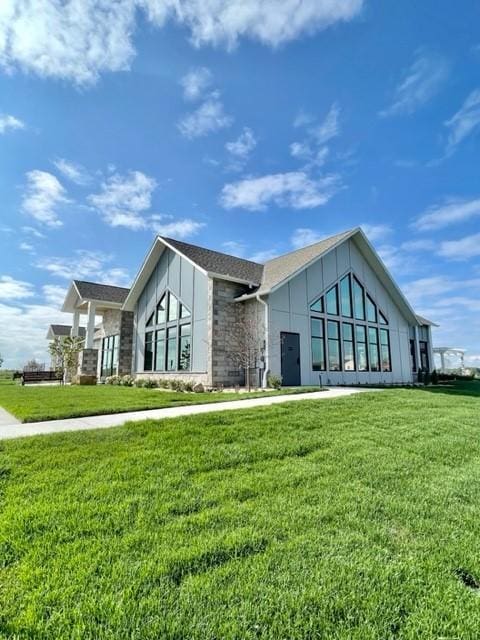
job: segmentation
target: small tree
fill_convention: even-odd
[[[83,349],[84,339],[77,337],[66,337],[63,340],[57,337],[49,344],[49,352],[55,364],[55,369],[65,384],[67,377],[71,377],[75,374],[78,362],[78,353]]]
[[[24,370],[29,371],[42,371],[44,368],[44,364],[40,363],[34,358],[30,360],[24,365]]]
[[[264,350],[264,328],[262,323],[258,321],[256,314],[249,314],[245,313],[238,314],[238,319],[228,328],[227,349],[227,356],[233,366],[244,370],[246,386],[250,392],[251,387],[251,369],[257,368],[258,364],[261,360]],[[240,312],[237,306],[235,311]]]

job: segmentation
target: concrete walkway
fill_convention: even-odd
[[[103,415],[19,424],[18,422],[7,424],[0,423],[0,439],[8,439],[45,434],[73,431],[107,428],[118,426],[131,421],[155,420],[222,411],[226,411],[268,406],[288,402],[294,402],[308,400],[324,400],[372,391],[371,389],[341,387],[329,388],[325,391],[231,401],[196,405],[189,405],[158,409]]]
[[[14,416],[1,407],[0,408],[0,428],[4,426],[19,424],[20,424],[20,421],[15,418],[15,416]]]

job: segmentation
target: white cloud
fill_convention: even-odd
[[[33,170],[26,174],[27,180],[27,184],[25,193],[23,197],[22,206],[23,211],[39,222],[50,227],[59,227],[63,224],[59,217],[58,210],[59,206],[69,202],[64,188],[55,176],[47,172],[38,170]]]
[[[310,228],[298,228],[294,230],[294,231],[290,239],[292,245],[295,249],[299,249],[304,247],[318,242],[327,236],[323,233],[321,233]]]
[[[129,69],[135,52],[132,40],[136,25],[138,9],[142,9],[149,20],[161,28],[169,19],[188,28],[193,43],[196,47],[207,44],[233,48],[241,37],[250,38],[271,46],[277,46],[306,34],[313,34],[339,22],[352,20],[360,13],[364,0],[304,0],[301,4],[294,0],[261,0],[249,2],[241,0],[98,0],[8,0],[0,3],[0,65],[10,72],[19,69],[42,76],[69,80],[78,85],[87,85],[95,82],[103,72],[111,72]]]
[[[233,123],[233,118],[225,113],[224,107],[219,97],[218,92],[213,92],[196,110],[182,118],[178,123],[178,127],[182,135],[188,139],[192,139],[206,135],[228,127]]]
[[[423,239],[419,240],[415,240],[403,242],[400,248],[408,252],[413,252],[432,251],[435,247],[435,242],[431,240],[427,239]]]
[[[416,53],[414,61],[410,67],[405,73],[403,79],[395,90],[392,104],[378,115],[384,117],[412,113],[432,99],[438,92],[448,77],[450,65],[444,57],[421,49]]]
[[[77,163],[70,162],[62,158],[60,158],[54,161],[55,167],[68,179],[76,184],[81,186],[85,185],[89,183],[91,179],[84,167]]]
[[[443,301],[449,304],[449,299],[447,293],[463,291],[465,289],[477,289],[480,285],[480,279],[466,279],[462,281],[443,275],[438,275],[417,279],[409,282],[402,287],[408,298],[414,305],[420,304],[427,298],[439,298],[437,304]]]
[[[231,158],[229,169],[239,171],[243,169],[251,153],[258,143],[252,131],[249,127],[244,127],[243,131],[236,140],[228,142],[225,145],[226,151],[230,154]]]
[[[143,214],[150,208],[151,204],[152,193],[156,187],[156,181],[152,178],[139,171],[131,171],[125,176],[114,174],[101,184],[101,193],[88,196],[88,200],[100,213],[105,222],[113,227],[125,227],[133,230],[144,229],[148,225]]]
[[[223,249],[230,255],[238,257],[244,257],[246,249],[246,245],[244,243],[237,241],[227,241],[222,244]]]
[[[0,276],[0,300],[13,300],[26,298],[34,295],[33,285],[27,282],[15,279],[9,276],[3,275],[5,276]]]
[[[19,245],[20,250],[28,252],[34,252],[34,246],[29,243],[25,242],[21,242]]]
[[[324,165],[330,152],[329,148],[326,143],[340,134],[340,108],[334,103],[322,122],[315,124],[315,120],[310,116],[303,114],[297,116],[293,124],[297,128],[307,126],[307,136],[304,140],[293,142],[290,146],[290,152],[293,157],[307,162],[305,168],[308,170],[314,167],[320,167]]]
[[[370,242],[374,242],[385,239],[386,237],[390,236],[393,231],[391,226],[386,224],[381,224],[373,225],[375,224],[362,223],[360,226],[370,241]]]
[[[476,233],[457,240],[445,241],[441,242],[438,253],[443,257],[458,261],[465,260],[473,257],[480,256],[480,233]]]
[[[182,239],[196,235],[206,224],[198,222],[189,218],[169,221],[156,220],[154,215],[152,217],[151,228],[158,235]]]
[[[42,233],[35,228],[30,226],[22,226],[20,230],[26,234],[34,235],[33,236],[40,239],[44,239],[46,238],[45,234]]]
[[[184,91],[184,97],[188,100],[196,100],[202,97],[205,91],[212,83],[212,75],[210,70],[205,67],[200,67],[189,71],[180,81]]]
[[[268,261],[278,256],[278,252],[274,249],[269,249],[267,250],[261,250],[249,256],[247,259],[251,261],[256,263],[263,264]]]
[[[445,126],[449,129],[449,133],[446,151],[447,155],[453,152],[458,144],[462,142],[468,136],[477,132],[480,127],[480,89],[476,89],[469,94],[459,111],[455,113],[451,119],[445,122]]]
[[[0,114],[0,135],[5,133],[9,130],[18,130],[26,128],[24,122],[17,118],[11,115],[7,114]]]
[[[319,125],[312,127],[310,131],[312,136],[315,138],[318,145],[322,145],[339,134],[340,129],[339,126],[339,118],[340,112],[339,107],[335,104],[333,104],[330,109],[325,118]]]
[[[328,175],[317,179],[311,177],[304,171],[292,172],[266,175],[258,178],[249,178],[225,185],[222,190],[220,201],[224,208],[229,209],[238,207],[253,211],[266,209],[268,205],[274,204],[280,207],[291,207],[295,209],[313,208],[326,204],[341,187],[339,175]]]
[[[43,285],[42,290],[45,300],[48,304],[60,309],[62,306],[66,297],[67,289],[61,286],[57,285],[47,284],[48,285]]]
[[[37,267],[48,272],[53,276],[69,280],[76,279],[86,279],[91,278],[98,282],[103,282],[109,284],[123,286],[128,284],[130,280],[128,272],[122,268],[109,266],[113,258],[111,255],[95,251],[81,250],[76,250],[72,256],[68,257],[45,257],[40,259],[36,264]]]
[[[473,217],[480,216],[480,198],[468,200],[464,199],[451,199],[442,204],[433,206],[429,208],[417,218],[413,225],[417,229],[421,231],[428,231],[443,228],[452,224],[466,221]]]
[[[418,268],[418,261],[416,256],[404,251],[396,245],[387,244],[383,244],[375,248],[387,268],[398,276],[411,274],[416,272]]]

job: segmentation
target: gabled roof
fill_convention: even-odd
[[[438,327],[439,325],[422,316],[418,314],[415,314],[418,321],[420,325],[427,326],[431,326]]]
[[[122,304],[128,295],[129,289],[127,288],[78,280],[73,281],[81,298],[87,300],[97,300],[105,302],[110,302]]]
[[[175,249],[205,271],[212,274],[256,284],[260,284],[263,271],[263,265],[244,259],[198,246],[165,237],[161,237],[162,240]]]
[[[71,329],[72,329],[71,325],[51,324],[49,327],[47,335],[47,339],[53,340],[56,337],[66,337],[71,335]],[[85,327],[79,327],[79,337],[85,337]]]
[[[255,293],[259,295],[266,294],[287,280],[291,278],[325,253],[355,233],[356,229],[352,229],[324,239],[316,243],[272,259],[266,262],[263,268],[263,275],[260,287]]]

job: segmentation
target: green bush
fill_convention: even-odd
[[[431,382],[433,385],[437,385],[438,383],[438,374],[435,368],[432,372],[431,377]]]
[[[161,388],[165,389],[169,388],[169,380],[164,378],[162,378],[157,381],[158,383],[158,387]]]
[[[185,381],[184,384],[184,391],[189,392],[193,392],[194,388],[194,382],[192,381]]]
[[[282,384],[282,377],[274,374],[270,374],[268,377],[267,381],[268,387],[279,390],[281,388]]]
[[[424,383],[425,385],[429,385],[431,382],[431,375],[429,371],[427,370],[424,375]]]
[[[120,380],[120,384],[123,386],[129,387],[133,387],[135,380],[132,375],[127,374],[123,376],[122,376]]]
[[[182,380],[176,379],[171,379],[169,382],[169,386],[171,390],[179,392],[183,392],[185,389],[185,384]]]
[[[113,376],[108,376],[105,380],[105,384],[112,385],[120,385],[121,383],[121,379],[120,377],[116,375],[111,375]]]
[[[146,378],[144,382],[144,387],[149,389],[154,388],[158,388],[158,382],[154,379],[150,378]]]
[[[422,369],[421,368],[418,370],[417,381],[419,384],[424,383],[424,373]]]

